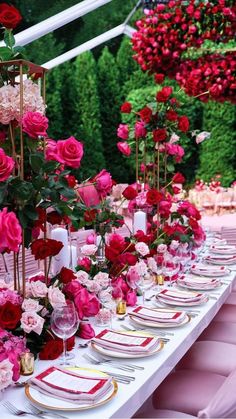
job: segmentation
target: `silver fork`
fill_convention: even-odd
[[[150,326],[151,327],[145,326],[143,327],[131,325],[127,326],[128,325],[122,325],[121,328],[122,326],[125,330],[132,331],[146,331],[147,333],[151,333],[156,334],[162,338],[162,337],[169,336],[174,336],[174,333],[172,332],[166,332],[160,331],[154,328],[154,329]]]
[[[27,406],[27,407],[32,413],[33,414],[40,415],[41,417],[45,416],[54,417],[60,419],[66,419],[68,418],[60,414],[53,412],[51,412],[43,411],[32,405],[28,403]]]
[[[115,364],[119,364],[119,361],[114,360],[102,357],[100,354],[99,357],[95,357],[93,354],[93,358],[97,360],[97,361],[101,361],[105,363]],[[122,363],[122,365],[129,367],[133,370],[137,369],[138,370],[144,370],[144,367],[142,366],[131,364],[126,364]]]
[[[142,328],[136,327],[138,328],[130,327],[123,325],[123,329],[129,331],[135,331],[133,332],[139,331],[143,331],[150,334],[154,336],[160,337],[161,340],[165,343],[169,342],[170,339],[166,338],[162,335],[156,330],[152,331],[153,330],[146,330],[146,328]]]
[[[111,360],[111,365],[118,369],[120,369],[124,371],[130,372],[134,372],[134,368],[133,368],[129,366],[121,365],[116,364],[118,363],[113,363]],[[97,359],[93,356],[92,355],[84,354],[83,357],[88,359],[93,360],[94,364],[96,361],[97,365],[106,363],[107,362],[101,361]]]
[[[8,401],[6,401],[2,403],[2,404],[9,412],[16,416],[21,416],[26,415],[35,416],[35,414],[31,412],[26,412],[28,411],[21,410],[17,408]],[[40,417],[44,417],[42,415],[36,414],[36,416]]]

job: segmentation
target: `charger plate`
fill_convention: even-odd
[[[25,387],[25,394],[28,399],[34,404],[44,409],[52,410],[65,411],[79,411],[93,408],[98,407],[107,403],[115,396],[118,390],[117,382],[113,378],[112,383],[112,387],[107,394],[98,401],[91,405],[82,404],[78,406],[74,403],[69,402],[48,396],[46,394],[40,393],[37,389],[33,388],[28,383]],[[66,369],[74,372],[79,371],[77,372],[85,371],[88,376],[95,377],[108,377],[108,375],[100,371],[87,368],[67,367]]]

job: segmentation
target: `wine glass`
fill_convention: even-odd
[[[142,299],[143,307],[145,304],[145,294],[146,290],[150,289],[154,283],[154,276],[148,272],[145,274],[140,276],[140,279],[138,283],[138,287],[141,289],[142,293]]]
[[[168,253],[166,253],[163,258],[162,271],[164,275],[165,276],[169,277],[169,285],[167,286],[171,287],[172,285],[172,277],[177,274],[180,268],[179,258],[178,257],[174,257]]]
[[[63,366],[68,365],[66,358],[66,340],[74,335],[78,327],[78,316],[75,310],[73,303],[69,304],[65,303],[66,304],[55,307],[51,315],[51,329],[55,335],[63,340],[63,359],[62,364]]]
[[[116,303],[112,295],[113,288],[110,286],[105,289],[102,289],[98,294],[99,301],[100,301],[102,306],[101,310],[106,311],[104,310],[109,310],[110,314],[110,316],[105,316],[106,320],[105,323],[109,325],[112,330],[112,319],[114,312],[115,314],[116,307]]]

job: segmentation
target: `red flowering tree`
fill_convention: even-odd
[[[234,2],[230,0],[219,0],[215,2],[209,1],[205,2],[192,0],[186,3],[179,0],[171,0],[167,5],[159,4],[155,10],[150,10],[147,16],[136,22],[138,31],[134,33],[132,41],[135,54],[134,58],[145,72],[156,73],[155,79],[157,83],[162,83],[164,75],[177,80],[180,85],[189,95],[198,97],[205,102],[209,99],[220,101],[228,100],[235,103],[236,83],[235,79],[236,71],[236,65],[235,48],[217,47],[221,43],[225,44],[234,38],[236,26],[236,7]],[[211,49],[206,48],[204,43],[209,40],[214,42],[216,51],[212,53]],[[188,58],[194,51],[198,51],[198,56],[193,59]]]

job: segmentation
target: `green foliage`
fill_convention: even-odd
[[[60,67],[56,67],[49,72],[47,78],[46,90],[47,110],[47,116],[49,119],[49,127],[48,131],[49,137],[57,139],[61,138],[63,134],[63,102],[62,89],[63,81],[62,76],[63,74]]]
[[[119,72],[113,56],[109,51],[107,47],[105,47],[98,61],[98,83],[101,108],[101,118],[102,134],[104,153],[106,164],[106,169],[111,172],[114,179],[119,182],[123,182],[127,179],[127,175],[124,171],[124,161],[116,146],[117,140],[116,130],[120,120],[120,105],[118,99],[120,91],[119,80]]]
[[[55,37],[54,33],[49,33],[43,37],[25,46],[25,54],[28,59],[33,62],[40,65],[56,57],[62,53],[64,49],[64,43],[60,41],[57,41],[56,37]]]
[[[221,181],[224,186],[228,186],[235,180],[236,162],[236,115],[235,106],[228,103],[224,103],[222,104],[214,102],[210,102],[204,105],[203,124],[203,130],[211,132],[211,137],[201,145],[200,166],[197,175],[207,181],[217,174],[221,174],[222,176]]]
[[[73,74],[74,77],[72,83],[76,100],[75,107],[73,111],[78,119],[76,138],[82,139],[80,140],[84,142],[84,155],[81,167],[81,177],[86,178],[94,174],[105,166],[104,153],[102,144],[101,119],[97,84],[96,63],[91,52],[87,52],[77,57],[75,64],[75,70]]]

